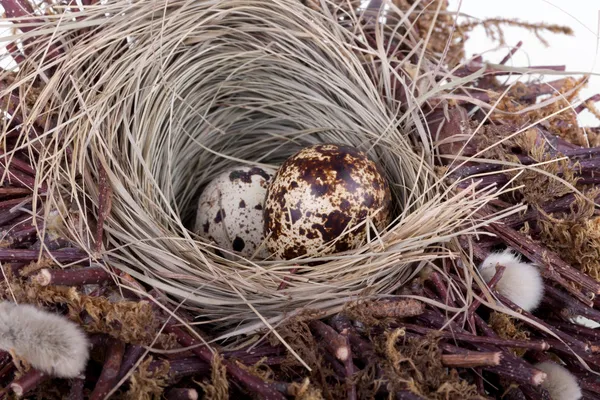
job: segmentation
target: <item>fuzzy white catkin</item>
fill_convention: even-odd
[[[486,282],[489,282],[495,274],[496,270],[496,266],[501,265],[505,267],[502,277],[495,287],[498,292],[523,309],[530,312],[536,309],[539,305],[543,297],[544,289],[542,277],[537,267],[528,263],[522,262],[520,256],[507,248],[504,252],[490,254],[482,263],[479,269],[481,275]]]
[[[17,356],[26,361],[33,367],[52,376],[63,378],[72,378],[78,376],[84,371],[89,355],[89,343],[85,334],[76,324],[62,316],[39,309],[31,305],[22,304],[18,305],[11,302],[0,302],[0,348],[6,351],[11,351]]]
[[[541,387],[547,390],[553,400],[579,400],[583,396],[577,380],[572,373],[562,366],[552,361],[545,361],[535,365],[536,368],[546,373],[547,375],[546,379],[542,382]]]

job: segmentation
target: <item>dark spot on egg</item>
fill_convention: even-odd
[[[234,251],[240,252],[244,249],[245,245],[245,243],[243,239],[237,236],[236,237],[232,243],[232,247]]]
[[[375,202],[375,197],[370,193],[366,193],[362,196],[364,197],[363,204],[364,206],[368,208],[372,208]]]
[[[292,224],[294,224],[300,219],[302,215],[302,211],[298,208],[296,209],[291,209],[290,212],[292,220]],[[299,205],[298,203],[297,207]]]
[[[246,204],[244,200],[241,200],[239,203],[239,208],[245,208],[246,206]]]
[[[299,245],[298,246],[286,249],[283,255],[284,259],[292,259],[303,255],[306,254],[307,250],[305,246]]]
[[[347,199],[343,199],[340,203],[340,209],[345,212],[346,212],[350,209],[351,205],[349,201]]]
[[[303,228],[299,228],[299,234],[304,236],[306,234],[306,230]]]
[[[270,175],[265,171],[261,168],[257,167],[251,167],[248,171],[240,170],[235,170],[230,172],[229,177],[230,181],[240,180],[245,183],[252,183],[252,175],[259,175],[267,181],[270,179]]]
[[[255,205],[254,209],[258,210],[262,210],[263,208],[262,204],[258,204],[256,205]]]
[[[329,192],[330,188],[331,187],[327,184],[321,184],[317,182],[318,183],[315,183],[311,184],[311,194],[316,197],[320,197],[325,195]]]
[[[203,229],[204,233],[208,233],[210,225],[210,222],[208,220],[202,225],[203,227]]]
[[[292,181],[290,184],[290,188],[293,189],[294,189],[298,188],[298,183],[296,181]]]
[[[220,223],[226,217],[225,212],[223,209],[220,209],[217,213],[214,219],[215,224],[216,223]]]

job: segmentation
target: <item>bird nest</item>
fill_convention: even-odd
[[[57,214],[55,227],[104,265],[126,273],[147,288],[153,288],[175,306],[186,308],[230,337],[275,324],[305,309],[334,314],[349,300],[389,296],[434,259],[452,256],[449,246],[458,235],[473,233],[482,222],[469,218],[492,196],[488,188],[447,186],[433,168],[437,149],[420,108],[426,103],[439,103],[445,94],[465,80],[450,80],[442,90],[433,73],[445,75],[435,57],[413,36],[414,26],[405,12],[392,6],[386,13],[386,25],[367,13],[332,3],[310,8],[297,1],[271,0],[248,1],[230,0],[191,2],[178,0],[167,3],[114,1],[79,12],[53,14],[21,38],[37,36],[37,46],[21,65],[16,79],[21,88],[38,81],[45,81],[28,118],[33,121],[45,118],[51,123],[43,137],[22,137],[23,144],[36,152],[38,176],[49,184],[36,190],[48,200],[48,212]],[[336,143],[358,147],[380,166],[391,186],[393,201],[393,221],[383,230],[375,233],[359,248],[333,255],[282,260],[258,260],[220,256],[218,247],[192,230],[201,189],[219,173],[240,164],[276,167],[302,147],[320,143]],[[415,55],[399,61],[393,53],[412,49]],[[430,70],[432,78],[411,79]]]

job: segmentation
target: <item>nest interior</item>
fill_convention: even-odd
[[[417,91],[401,67],[410,67],[389,56],[377,31],[386,29],[401,47],[412,27],[399,10],[386,16],[398,21],[394,29],[372,23],[373,32],[349,29],[360,26],[355,9],[331,5],[330,15],[315,11],[297,2],[266,0],[252,3],[229,1],[175,2],[164,8],[145,3],[109,3],[100,9],[86,12],[79,21],[62,20],[56,41],[68,43],[64,52],[37,61],[22,65],[22,71],[54,69],[38,100],[40,110],[53,110],[61,145],[52,138],[43,143],[39,166],[53,183],[47,195],[56,210],[77,210],[63,215],[62,223],[72,240],[91,252],[100,249],[95,227],[78,216],[91,214],[99,217],[106,239],[103,252],[95,252],[107,265],[120,269],[144,284],[171,295],[170,299],[234,334],[246,333],[300,310],[310,308],[332,313],[353,297],[391,294],[432,259],[448,254],[444,245],[457,235],[457,221],[463,221],[462,234],[475,229],[475,224],[464,224],[465,217],[485,201],[485,195],[469,197],[449,190],[433,171],[433,141],[423,124],[419,106],[436,92],[427,90],[436,82],[421,81]],[[281,261],[226,260],[214,254],[213,245],[189,231],[197,200],[204,185],[225,168],[241,164],[277,165],[304,146],[331,142],[355,146],[368,153],[383,169],[392,188],[396,218],[386,230],[359,249],[334,256]],[[68,41],[85,24],[89,34]],[[111,204],[104,204],[110,190]],[[285,279],[287,288],[279,290]]]

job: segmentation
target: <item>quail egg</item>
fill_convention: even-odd
[[[381,231],[387,226],[391,212],[391,195],[388,183],[374,162],[369,159],[366,154],[353,147],[333,144],[321,144],[304,148],[284,162],[269,185],[265,202],[265,231],[267,248],[277,259],[290,259],[305,255],[314,256],[353,249],[366,239],[368,226],[363,222],[369,217],[374,227]]]
[[[240,166],[228,170],[220,174],[206,186],[199,199],[195,226],[195,230],[199,235],[212,241],[222,248],[236,253],[247,258],[253,256],[264,240],[264,229],[263,208],[268,184],[277,170],[271,168]],[[266,258],[268,253],[264,245],[256,258]],[[229,254],[223,254],[227,259],[235,258]]]

